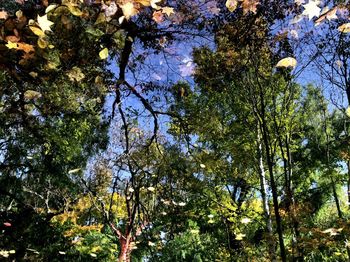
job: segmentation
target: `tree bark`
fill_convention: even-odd
[[[275,215],[277,233],[278,233],[280,252],[281,260],[285,262],[287,261],[283,235],[282,220],[279,211],[279,207],[277,187],[275,180],[273,167],[274,165],[273,160],[273,156],[271,152],[269,135],[270,137],[269,129],[267,123],[265,112],[266,109],[264,96],[263,91],[261,86],[259,86],[260,90],[260,113],[260,120],[259,127],[262,133],[263,137],[263,142],[264,142],[267,164],[270,177],[270,183],[272,194],[273,203]]]
[[[259,128],[258,127],[257,134],[258,152],[259,170],[260,186],[261,190],[261,194],[265,219],[266,227],[268,234],[268,239],[267,241],[269,249],[269,253],[271,261],[276,261],[276,254],[275,245],[273,237],[273,230],[271,217],[269,205],[268,200],[268,187],[265,174],[265,170],[263,162],[263,156],[262,145]]]
[[[350,207],[350,162],[348,159],[347,163],[347,167],[348,169],[347,174],[348,172],[347,176],[348,175],[347,187],[348,203],[349,209]]]
[[[118,262],[130,262],[131,260],[131,239],[130,235],[125,237],[123,236],[119,238],[119,242],[121,247],[118,259]]]

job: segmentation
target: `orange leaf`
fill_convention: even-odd
[[[155,22],[160,23],[163,21],[164,16],[162,12],[160,11],[156,11],[154,12],[153,13],[153,14],[152,18]]]
[[[258,0],[243,0],[242,5],[244,15],[245,14],[247,14],[249,12],[256,13],[257,9],[257,4],[258,6],[259,2]]]
[[[18,43],[18,45],[17,49],[20,50],[24,51],[26,53],[34,52],[35,51],[33,45],[32,45],[25,43]]]

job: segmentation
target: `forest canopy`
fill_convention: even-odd
[[[2,0],[0,7],[0,261],[340,261],[350,261],[350,3],[345,0],[36,0]]]

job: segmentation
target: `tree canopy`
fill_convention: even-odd
[[[0,260],[13,261],[348,261],[350,257],[350,128],[350,90],[349,21],[350,5],[349,1],[284,0],[190,0],[6,0],[0,2]]]

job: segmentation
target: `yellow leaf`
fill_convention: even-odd
[[[171,16],[169,15],[174,14],[174,8],[168,7],[163,7],[162,9],[162,13],[168,15],[166,16]]]
[[[162,1],[160,0],[151,0],[150,3],[151,7],[157,10],[160,8],[157,4],[158,3]]]
[[[276,67],[280,67],[289,68],[289,67],[294,68],[296,67],[297,63],[296,59],[292,57],[282,58],[277,64]]]
[[[350,117],[350,107],[348,107],[345,112],[348,117]]]
[[[238,1],[236,0],[227,0],[225,6],[226,4],[226,6],[230,12],[232,12],[236,10],[238,5]]]
[[[45,12],[46,14],[50,12],[56,8],[58,6],[56,4],[52,4],[48,6],[45,10]]]
[[[247,235],[243,234],[239,233],[240,234],[237,234],[235,239],[238,240],[243,240],[243,238]]]
[[[137,14],[138,12],[138,10],[134,7],[133,3],[129,2],[126,3],[122,5],[120,5],[120,9],[121,8],[126,19],[128,19],[133,16]]]
[[[38,14],[37,19],[37,21],[39,25],[39,26],[42,30],[43,32],[48,31],[52,31],[50,27],[54,24],[53,22],[48,20],[47,15],[46,13],[44,16],[39,16]]]
[[[37,42],[38,46],[42,49],[46,48],[48,44],[42,37],[39,37]]]
[[[27,90],[26,92],[25,90],[24,97],[27,100],[33,100],[38,99],[42,97],[41,93],[33,90]]]
[[[69,169],[68,174],[71,174],[79,172],[81,169],[82,168],[78,168],[70,170]]]
[[[75,66],[75,67],[72,68],[67,74],[67,75],[71,81],[76,81],[78,82],[85,78],[85,76],[83,72],[82,72],[80,68]]]
[[[151,1],[149,0],[136,0],[136,2],[141,4],[142,5],[147,7],[151,5]]]
[[[350,23],[345,23],[338,27],[338,30],[343,33],[350,33]]]
[[[29,26],[29,27],[34,34],[40,37],[46,36],[45,35],[45,34],[42,30],[38,28],[33,26]]]
[[[108,48],[106,48],[102,49],[99,53],[100,59],[106,59],[108,56]]]
[[[83,12],[76,6],[74,6],[70,4],[66,6],[68,7],[68,8],[72,15],[73,14],[75,16],[82,16],[83,14]]]
[[[8,42],[5,46],[10,49],[17,49],[18,45],[17,43],[14,43],[10,41],[8,41]]]

